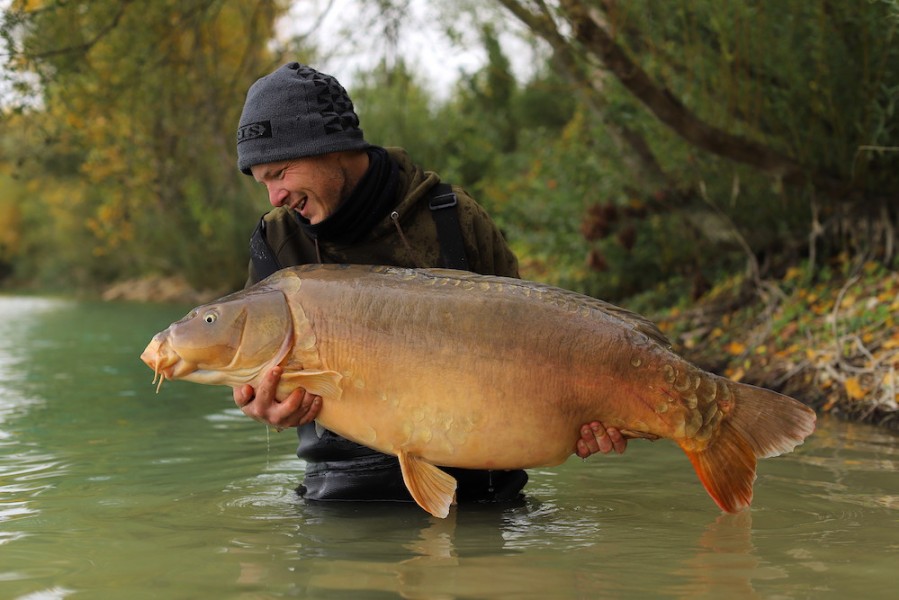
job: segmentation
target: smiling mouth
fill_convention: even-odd
[[[297,212],[302,214],[302,212],[305,208],[308,202],[308,197],[304,197],[291,208]]]

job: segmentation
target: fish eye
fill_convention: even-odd
[[[215,322],[217,318],[217,314],[213,312],[209,312],[204,315],[203,319],[207,324],[211,324]]]

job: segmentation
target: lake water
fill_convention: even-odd
[[[150,371],[137,358],[150,337],[190,307],[94,303],[0,296],[0,598],[38,600],[69,598],[334,598],[487,599],[510,598],[896,598],[899,585],[899,436],[874,428],[822,419],[818,431],[792,455],[761,461],[752,511],[724,516],[704,493],[684,455],[671,442],[631,442],[626,455],[572,460],[557,468],[532,471],[526,501],[514,507],[463,506],[441,521],[410,505],[306,504],[292,492],[303,475],[292,430],[278,434],[244,417],[233,405],[230,390],[169,381],[157,396]]]

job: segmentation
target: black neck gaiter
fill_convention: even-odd
[[[298,217],[302,227],[311,238],[341,244],[350,244],[359,240],[383,220],[396,205],[396,193],[398,181],[398,167],[383,147],[370,147],[367,151],[369,156],[370,166],[351,193],[332,214],[318,224],[312,225],[304,217]]]

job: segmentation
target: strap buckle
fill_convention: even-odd
[[[429,208],[433,211],[456,206],[458,201],[455,193],[452,192],[436,196],[429,200]]]

